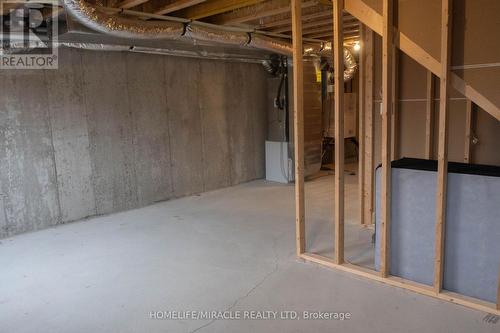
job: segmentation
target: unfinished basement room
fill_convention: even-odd
[[[500,0],[0,0],[0,333],[209,333],[233,332],[464,333],[500,333]]]

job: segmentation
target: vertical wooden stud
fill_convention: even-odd
[[[425,157],[427,159],[433,159],[434,131],[434,86],[435,82],[434,77],[431,71],[427,71],[426,99],[426,122]]]
[[[374,133],[375,129],[374,124],[374,106],[373,102],[374,76],[374,32],[366,26],[365,39],[363,45],[364,52],[363,55],[365,64],[364,77],[365,87],[364,92],[365,122],[364,138],[365,148],[364,154],[365,156],[365,191],[364,196],[365,200],[365,216],[364,220],[367,225],[373,224],[374,220],[374,187],[375,183],[374,178]]]
[[[391,137],[392,81],[392,68],[393,26],[393,0],[383,0],[383,11],[382,60],[382,149],[381,200],[381,271],[381,275],[386,278],[390,272],[390,229],[391,207]]]
[[[440,88],[439,122],[438,143],[438,167],[437,182],[436,205],[435,253],[434,272],[434,288],[436,293],[440,293],[442,289],[444,248],[446,212],[446,201],[448,154],[447,150],[448,132],[448,108],[449,82],[451,51],[451,35],[452,13],[452,0],[442,0],[441,27],[441,65]]]
[[[296,215],[296,238],[297,256],[305,252],[305,209],[304,186],[304,121],[303,98],[303,54],[302,33],[301,0],[292,0],[291,4],[292,14],[292,31],[293,53],[293,69],[294,111],[294,146],[295,168],[295,193]]]
[[[364,25],[360,23],[359,27],[360,31],[361,48],[359,52],[359,68],[358,75],[359,79],[358,81],[359,85],[358,90],[358,103],[359,107],[358,118],[359,123],[358,128],[358,139],[359,143],[358,156],[358,179],[359,201],[360,223],[365,224],[365,189],[365,153],[364,155],[365,147],[365,95],[365,54],[366,52],[364,44],[366,29]]]
[[[399,55],[397,47],[393,43],[392,50],[392,78],[391,82],[392,86],[392,96],[391,100],[392,104],[391,123],[391,139],[392,137],[391,146],[391,160],[396,160],[398,157],[398,141],[397,139],[399,135],[398,131],[399,127],[399,115],[398,113],[399,109],[398,82],[399,78],[398,75]]]
[[[344,0],[335,0],[333,3],[333,25],[334,41],[333,45],[334,59],[334,77],[335,133],[335,228],[335,262],[341,265],[344,261],[344,80],[343,75],[344,71],[343,52],[343,16]]]
[[[471,100],[467,99],[466,112],[465,134],[464,156],[464,163],[472,163],[471,158],[471,147],[472,133],[473,111],[473,104]]]

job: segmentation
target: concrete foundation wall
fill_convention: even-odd
[[[228,186],[264,177],[264,143],[266,135],[266,74],[258,64],[239,63],[126,53],[111,53],[74,50],[60,50],[60,70],[16,71],[2,71],[0,83],[0,238],[101,214],[127,210],[160,201]]]

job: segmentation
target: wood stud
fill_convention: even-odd
[[[444,229],[446,198],[447,154],[446,148],[447,136],[447,121],[448,91],[451,83],[461,92],[466,91],[466,96],[473,95],[476,100],[481,97],[471,87],[463,86],[463,81],[450,72],[451,0],[443,0],[442,39],[442,50],[441,62],[434,62],[433,57],[426,57],[424,51],[401,33],[397,33],[396,45],[405,51],[410,50],[410,55],[429,70],[427,79],[426,120],[426,158],[432,158],[433,130],[434,79],[433,72],[440,77],[440,96],[438,148],[438,189],[436,199],[436,238],[435,277],[433,287],[389,275],[390,245],[389,239],[390,221],[390,145],[391,141],[390,118],[392,95],[391,89],[395,88],[394,79],[391,83],[392,58],[391,45],[393,32],[392,11],[392,0],[384,0],[383,16],[366,9],[360,0],[336,1],[337,6],[344,2],[350,12],[359,18],[367,27],[361,29],[362,43],[361,65],[362,85],[361,90],[365,96],[360,102],[364,116],[359,128],[364,130],[362,144],[364,148],[364,168],[365,194],[364,198],[365,224],[369,221],[365,214],[371,214],[369,202],[373,195],[373,188],[370,184],[370,174],[373,178],[373,32],[368,28],[375,28],[375,32],[382,35],[383,64],[382,145],[382,249],[381,272],[346,263],[336,255],[334,259],[311,253],[298,254],[302,259],[341,270],[390,285],[490,313],[500,315],[500,267],[496,304],[475,299],[447,291],[442,291],[442,265],[444,238]],[[340,40],[338,30],[334,29],[336,44]],[[340,95],[338,91],[340,87],[337,83],[336,96]],[[412,45],[418,48],[411,52]],[[336,113],[341,109],[336,105]],[[336,178],[336,194],[338,181]],[[472,108],[472,102],[468,110]],[[335,247],[339,246],[337,241]]]
[[[364,77],[365,87],[364,92],[365,124],[364,141],[365,147],[364,151],[365,169],[365,174],[364,199],[365,205],[364,216],[365,214],[364,220],[367,225],[373,224],[374,218],[374,187],[375,183],[374,178],[374,169],[375,165],[374,156],[374,136],[375,132],[373,95],[374,83],[374,32],[366,26],[366,30],[363,42],[362,49],[364,49],[363,57],[364,59]]]
[[[434,95],[435,83],[434,76],[431,71],[427,71],[426,99],[426,122],[425,154],[425,159],[433,159],[434,141]]]
[[[358,122],[358,138],[359,142],[358,165],[358,184],[359,216],[361,224],[365,224],[365,216],[364,212],[365,208],[365,195],[364,197],[365,189],[365,153],[364,155],[365,147],[365,135],[364,137],[365,129],[365,78],[365,57],[366,51],[364,43],[366,31],[366,27],[360,23],[360,38],[363,45],[360,50],[359,57],[358,84],[359,82],[358,91],[358,103],[359,107]]]
[[[440,84],[439,119],[438,146],[438,167],[436,197],[436,219],[435,242],[434,279],[434,289],[436,293],[440,293],[442,289],[443,277],[443,266],[446,211],[448,156],[448,130],[449,84],[451,52],[451,21],[452,0],[442,0],[441,27],[441,69]]]
[[[344,261],[344,85],[343,70],[344,66],[343,57],[343,28],[342,11],[344,7],[344,0],[335,0],[333,3],[333,22],[334,40],[333,44],[334,60],[334,93],[335,137],[335,174],[334,178],[335,184],[335,221],[334,225],[335,241],[335,262],[341,265]]]
[[[391,141],[392,87],[392,65],[393,24],[393,0],[383,0],[383,25],[382,48],[382,146],[381,191],[381,259],[381,275],[386,278],[390,272],[390,233],[391,203]]]
[[[302,38],[302,22],[301,13],[302,9],[300,0],[291,0],[292,18],[292,32],[293,54],[293,74],[294,108],[294,135],[295,179],[296,226],[296,244],[298,257],[305,252],[305,209],[304,186],[304,121],[303,98],[303,56],[302,51],[303,47]]]
[[[392,92],[391,104],[392,102],[391,123],[391,160],[396,160],[398,157],[398,140],[399,132],[398,134],[399,124],[399,116],[398,112],[399,108],[398,83],[399,67],[399,53],[397,47],[392,43],[392,74],[391,78]]]
[[[474,109],[474,104],[469,100],[467,100],[466,105],[466,115],[465,134],[464,157],[464,163],[472,163],[471,158],[471,154],[472,132],[473,121]]]

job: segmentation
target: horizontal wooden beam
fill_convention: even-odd
[[[333,38],[333,33],[334,32],[331,31],[327,32],[310,35],[307,35],[307,38],[322,39],[332,40]],[[355,31],[357,32],[345,33],[343,35],[344,41],[351,40],[355,40],[360,38],[360,34],[359,31]]]
[[[313,35],[319,34],[323,34],[323,35],[328,33],[333,34],[333,31],[331,26],[325,26],[317,28],[308,30],[304,30],[303,35],[308,35],[315,34]],[[359,35],[359,30],[357,27],[356,29],[352,29],[344,30],[343,33],[345,35],[350,35],[355,34]]]
[[[174,2],[163,6],[162,6],[154,12],[154,14],[163,15],[183,9],[189,7],[208,1],[206,0],[178,0]]]
[[[306,29],[316,27],[323,25],[332,25],[332,21],[331,16],[330,18],[321,20],[318,20],[314,22],[310,22],[302,24],[303,29]],[[288,26],[284,27],[281,27],[270,30],[275,33],[281,33],[291,31],[291,28]]]
[[[150,0],[125,0],[123,1],[116,6],[119,8],[129,9],[140,5],[145,3],[149,1]]]
[[[437,60],[403,33],[399,31],[395,31],[395,43],[403,52],[437,76],[440,77],[441,73],[441,65],[439,60]],[[361,0],[345,0],[345,10],[351,14],[379,35],[382,35],[382,28],[383,20],[382,16],[373,9],[367,5]],[[450,73],[451,84],[455,89],[498,120],[500,120],[500,109],[486,97],[465,82],[464,80],[454,73]]]
[[[333,31],[331,25],[326,25],[324,26],[323,26],[311,29],[306,29],[303,31],[303,35],[308,35],[318,33],[323,33],[328,32],[333,33]]]
[[[311,22],[307,22],[303,24],[303,29],[314,28],[323,25],[328,25],[332,26],[333,22],[330,17],[329,19],[320,20]],[[290,26],[287,26],[278,28],[272,30],[272,32],[279,33],[281,33],[291,31],[291,27]],[[349,21],[343,26],[346,27],[355,27],[359,26],[359,22],[357,21],[355,22]]]
[[[291,11],[290,1],[284,0],[271,0],[260,4],[256,4],[239,7],[242,9],[232,12],[218,15],[211,20],[211,23],[223,25],[243,23],[249,21],[271,16],[283,14]],[[309,0],[301,3],[302,8],[307,8],[319,5],[319,0]]]
[[[435,293],[432,287],[409,280],[393,276],[381,277],[379,273],[370,269],[347,263],[340,265],[337,264],[330,258],[316,254],[310,253],[304,253],[299,257],[304,260],[325,266],[331,268],[354,274],[358,276],[393,286],[438,299],[447,301],[456,304],[464,306],[477,310],[496,315],[500,315],[500,309],[497,309],[494,303],[488,302],[458,294],[452,292],[444,291],[438,294]]]
[[[200,3],[200,4],[176,11],[174,16],[181,17],[189,19],[199,19],[227,12],[248,6],[254,5],[266,1],[264,0],[212,0],[208,2]]]
[[[287,18],[285,19],[281,19],[264,23],[259,25],[259,28],[264,29],[269,28],[286,25],[291,25],[291,18]],[[332,15],[328,12],[316,12],[311,14],[302,16],[302,20],[305,21],[313,19],[317,19],[322,18],[329,17]]]

